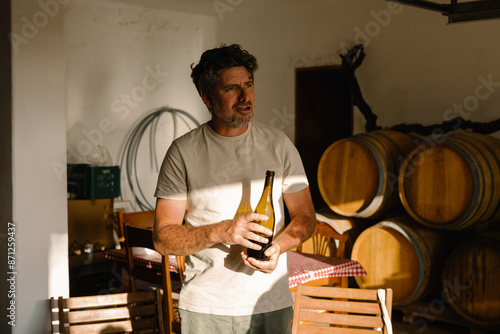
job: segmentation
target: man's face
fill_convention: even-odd
[[[238,67],[232,67],[222,72],[217,81],[212,96],[208,97],[202,94],[202,98],[205,103],[212,113],[212,122],[218,128],[240,128],[247,125],[253,116],[254,112],[254,102],[255,96],[252,77],[243,65]]]

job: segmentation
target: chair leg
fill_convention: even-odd
[[[137,286],[137,282],[133,274],[132,276],[129,271],[126,271],[126,276],[128,284],[128,286],[127,291],[132,292],[136,292],[138,291]]]
[[[132,292],[131,283],[131,279],[128,271],[124,266],[121,270],[121,283],[123,287],[123,292]]]
[[[168,257],[163,254],[162,259],[163,266],[162,267],[162,282],[164,298],[164,304],[163,306],[165,310],[166,328],[168,327],[168,331],[165,332],[173,334],[172,327],[172,323],[174,319],[173,308],[172,289],[170,272],[168,266]]]
[[[173,313],[172,315],[171,312],[172,306],[171,308],[172,299],[168,297],[168,292],[164,290],[163,291],[163,309],[164,317],[163,315],[164,321],[164,330],[166,334],[174,334],[174,333],[172,329]]]
[[[341,278],[341,287],[344,288],[348,288],[348,277],[346,276],[342,277]]]

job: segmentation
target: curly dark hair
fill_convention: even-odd
[[[204,93],[208,96],[211,96],[217,79],[222,71],[232,67],[244,66],[250,74],[252,79],[254,78],[254,72],[257,70],[258,66],[256,58],[247,51],[243,50],[241,46],[237,44],[233,44],[229,46],[222,44],[220,47],[208,50],[203,53],[198,64],[195,67],[193,63],[191,66],[192,71],[191,76],[199,94]]]

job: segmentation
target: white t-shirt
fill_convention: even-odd
[[[186,222],[194,226],[198,226],[216,223],[234,217],[242,197],[242,184],[250,182],[251,186],[250,202],[254,210],[262,193],[266,171],[274,169],[273,201],[275,212],[275,236],[284,229],[284,210],[282,193],[291,193],[299,191],[306,187],[308,183],[300,157],[294,145],[284,133],[266,125],[251,121],[245,133],[235,137],[226,137],[216,134],[206,123],[174,141],[168,151],[161,167],[155,197],[178,200],[187,200]],[[281,254],[277,269],[271,274],[265,274],[251,269],[243,264],[240,253],[243,247],[218,244],[186,257],[185,279],[180,295],[179,308],[202,313],[237,316],[269,312],[288,307],[293,304],[288,284],[287,254]]]

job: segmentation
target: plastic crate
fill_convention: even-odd
[[[99,166],[93,167],[87,164],[68,164],[67,169],[68,191],[69,198],[86,199],[114,198],[121,195],[120,180],[120,166]]]

